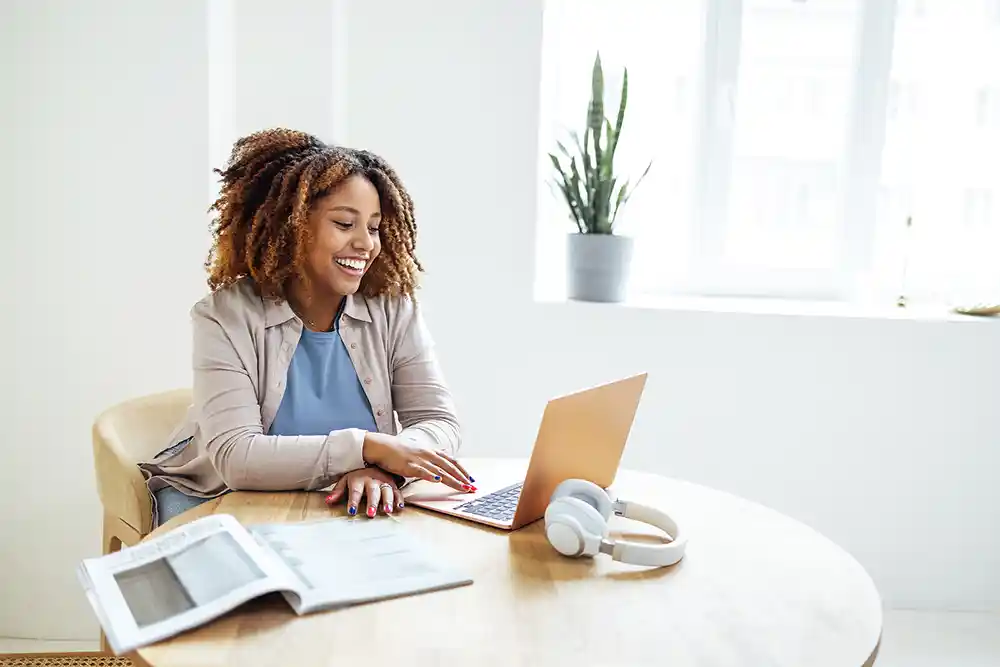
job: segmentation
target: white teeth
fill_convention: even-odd
[[[346,267],[359,271],[364,270],[367,261],[358,259],[345,259],[337,258],[335,261],[339,264]]]

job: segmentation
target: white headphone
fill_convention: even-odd
[[[559,484],[553,493],[544,515],[546,536],[550,544],[562,555],[571,557],[594,556],[599,553],[609,554],[614,560],[630,564],[659,567],[673,565],[684,557],[687,539],[686,534],[681,534],[675,521],[662,511],[641,504],[611,498],[602,488],[586,480],[568,479]],[[609,537],[608,519],[613,514],[651,525],[664,531],[673,539],[663,544],[652,544],[615,540]]]

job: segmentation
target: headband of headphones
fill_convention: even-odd
[[[570,479],[561,483],[554,492],[545,513],[546,536],[552,546],[561,554],[572,557],[589,556],[604,553],[621,562],[637,565],[659,567],[673,565],[683,558],[686,547],[687,539],[673,519],[663,511],[640,503],[611,498],[603,489],[586,480]],[[608,520],[612,514],[651,525],[666,533],[672,540],[662,545],[614,539],[609,536]]]

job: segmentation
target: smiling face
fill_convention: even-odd
[[[309,219],[311,242],[307,250],[304,270],[313,288],[337,296],[347,296],[358,291],[362,278],[381,251],[379,228],[382,221],[381,203],[378,191],[370,181],[361,175],[354,175],[345,180],[328,194],[316,200],[310,210]]]

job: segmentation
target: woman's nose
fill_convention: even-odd
[[[366,226],[359,234],[355,235],[354,244],[355,248],[362,250],[369,251],[374,248],[374,242],[372,236]]]

